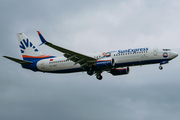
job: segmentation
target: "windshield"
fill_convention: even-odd
[[[172,51],[169,49],[163,49],[163,51]]]

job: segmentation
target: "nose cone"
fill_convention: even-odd
[[[174,58],[178,56],[178,53],[174,52],[171,53],[172,58]]]

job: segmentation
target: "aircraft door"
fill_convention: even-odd
[[[157,56],[158,54],[158,48],[154,48],[153,51],[154,56]]]
[[[45,68],[45,64],[44,61],[41,61],[40,64],[40,68],[43,69]]]
[[[141,53],[141,63],[142,65],[145,64],[145,60],[147,60],[148,56],[148,55],[147,51],[143,51],[145,52]]]

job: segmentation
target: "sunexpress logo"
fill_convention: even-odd
[[[164,58],[168,57],[168,53],[166,52],[164,52],[163,55]]]
[[[27,39],[25,40],[24,38],[20,43],[19,47],[21,48],[21,53],[24,53],[25,50],[30,47],[31,48],[36,52],[39,50],[35,48],[37,47],[33,46],[33,44]]]
[[[148,48],[139,48],[135,49],[131,49],[123,50],[118,50],[117,54],[124,53],[129,53],[133,52],[134,53],[139,52],[148,51]]]
[[[110,57],[111,56],[111,52],[104,52],[101,54],[105,57]]]

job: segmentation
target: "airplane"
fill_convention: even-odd
[[[24,33],[17,33],[18,41],[19,41],[19,45],[23,60],[7,56],[2,56],[4,57],[20,64],[21,64],[22,68],[29,69],[33,71],[38,71],[46,73],[62,73],[83,72],[87,72],[87,74],[91,76],[95,75],[98,80],[102,80],[103,77],[102,77],[101,73],[105,71],[106,71],[114,76],[123,75],[129,74],[130,68],[128,67],[135,66],[140,66],[150,64],[159,64],[159,69],[161,70],[163,69],[162,65],[165,64],[169,63],[169,61],[177,57],[178,55],[177,53],[172,51],[169,49],[163,49],[155,47],[153,48],[148,47],[144,47],[132,49],[118,50],[114,51],[110,51],[95,53],[87,54],[83,54],[64,48],[53,44],[47,41],[42,35],[39,31],[37,31],[41,41],[42,42],[39,46],[43,45],[43,44],[63,53],[64,53],[62,57],[58,57],[49,55],[42,54],[37,48],[29,39]]]

